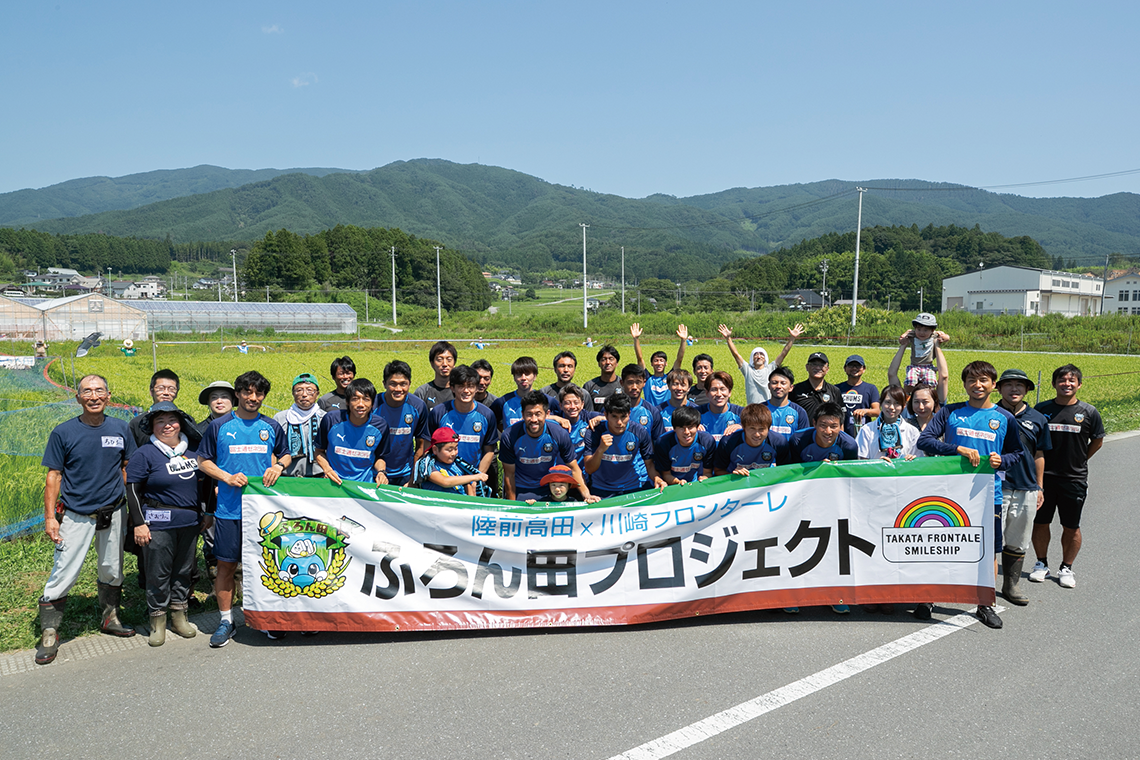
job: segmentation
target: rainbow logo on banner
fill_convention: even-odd
[[[969,518],[963,508],[950,499],[932,496],[919,498],[907,505],[898,515],[893,527],[898,528],[962,528],[971,526]]]

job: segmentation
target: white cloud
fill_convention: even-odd
[[[314,73],[309,72],[298,75],[291,80],[294,88],[304,87],[318,82],[318,76]]]
[[[275,24],[269,26],[263,26],[262,29],[263,33],[268,34],[280,34],[284,32],[282,28]]]

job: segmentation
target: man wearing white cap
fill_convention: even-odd
[[[732,330],[722,323],[717,329],[726,340],[729,350],[745,378],[746,400],[748,404],[767,402],[770,398],[768,383],[769,375],[785,358],[796,340],[803,332],[805,328],[801,323],[788,330],[790,336],[779,355],[770,363],[766,350],[761,347],[754,347],[747,362],[737,349],[732,338]]]

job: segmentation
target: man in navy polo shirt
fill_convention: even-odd
[[[385,460],[388,482],[393,485],[408,486],[411,482],[416,451],[420,441],[429,437],[427,426],[428,410],[421,399],[411,394],[411,368],[406,362],[395,360],[386,364],[383,375],[385,391],[377,397],[374,407],[375,413],[382,417],[388,425],[389,446]]]
[[[120,622],[118,617],[123,579],[123,554],[126,462],[136,449],[134,440],[125,421],[105,416],[104,412],[110,397],[106,379],[97,375],[87,375],[79,381],[76,399],[83,411],[79,416],[60,424],[51,432],[42,463],[48,470],[44,492],[45,532],[56,545],[52,570],[39,603],[42,634],[35,660],[39,665],[52,662],[58,653],[59,639],[58,632],[69,592],[77,580],[85,557],[94,538],[97,552],[98,595],[102,613],[101,630],[114,636],[134,636],[134,630]]]
[[[547,419],[548,397],[540,391],[531,390],[521,397],[523,419],[509,428],[503,436],[498,454],[504,469],[504,495],[505,499],[549,501],[549,490],[539,482],[555,464],[569,465],[584,499],[588,499],[590,494],[574,455],[574,448],[568,433],[556,423]]]
[[[252,370],[239,376],[234,383],[238,404],[230,413],[215,419],[207,429],[198,451],[199,470],[219,483],[215,516],[215,555],[218,560],[215,594],[222,620],[209,641],[212,648],[224,647],[237,631],[232,614],[235,573],[241,561],[242,535],[242,490],[251,478],[261,477],[266,486],[272,486],[291,461],[287,437],[278,423],[259,412],[270,389],[270,381],[257,372]]]
[[[633,492],[648,484],[658,487],[664,487],[665,483],[657,474],[653,461],[653,445],[648,432],[642,426],[630,423],[630,401],[621,393],[610,396],[605,403],[605,423],[599,425],[592,430],[586,453],[585,472],[591,475],[591,487],[594,494],[603,498]],[[647,479],[643,483],[635,459],[641,459],[646,469]]]

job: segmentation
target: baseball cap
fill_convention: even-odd
[[[847,358],[845,362],[845,366],[852,363],[856,363],[866,368],[865,360],[864,362],[862,355],[852,355]]]
[[[912,325],[916,325],[930,327],[932,328],[937,327],[937,321],[935,316],[930,313],[923,312],[918,314],[912,321]]]
[[[1006,381],[1020,381],[1026,384],[1027,391],[1034,391],[1035,385],[1023,370],[1017,369],[1008,369],[1003,371],[997,382],[996,386],[1000,388],[1001,384]]]
[[[825,353],[819,352],[813,352],[808,358],[807,363],[812,363],[817,362],[825,364],[829,364],[829,361]]]
[[[440,444],[459,441],[459,436],[451,427],[442,427],[437,429],[432,433],[431,440],[431,445],[434,446]]]
[[[553,482],[562,482],[572,484],[576,484],[572,471],[567,465],[554,465],[550,468],[549,472],[540,479],[540,486],[545,486]]]
[[[305,372],[295,377],[292,382],[293,387],[300,383],[311,383],[319,389],[319,383],[316,377],[313,374]]]
[[[207,406],[209,402],[209,397],[212,391],[218,389],[223,389],[228,391],[235,404],[237,403],[237,397],[232,384],[227,381],[215,381],[206,386],[200,393],[198,398],[200,405]]]

